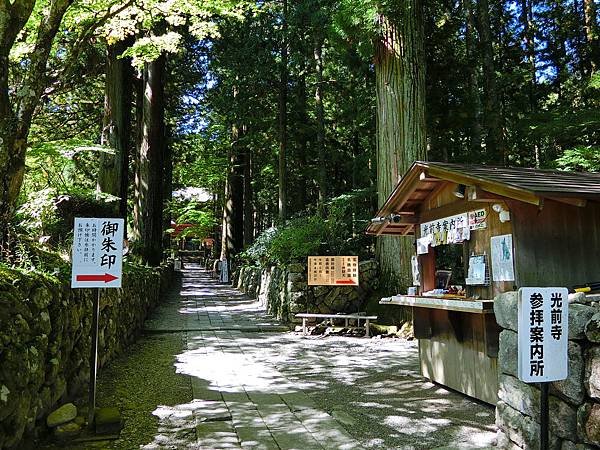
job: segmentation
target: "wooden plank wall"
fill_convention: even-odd
[[[432,337],[428,339],[419,339],[419,351],[422,374],[431,380],[488,403],[493,404],[497,402],[498,383],[497,358],[489,356],[486,349],[485,330],[485,314],[457,313],[460,319],[452,323],[448,311],[436,310],[430,310],[432,331]],[[460,326],[460,330],[455,329]]]
[[[535,206],[513,201],[509,203],[514,230],[517,286],[571,286],[600,280],[600,204],[589,201],[586,207],[579,207],[553,201],[547,199],[541,209]]]
[[[487,209],[487,229],[472,231],[470,241],[464,244],[467,248],[467,255],[487,253],[491,274],[490,240],[492,236],[510,234],[514,231],[511,222],[500,223],[499,214],[492,210],[492,205],[499,202],[475,202],[457,198],[453,193],[457,184],[449,183],[447,187],[423,205],[420,211],[420,220],[424,222],[473,210],[482,209]],[[492,299],[500,293],[514,289],[514,282],[491,282],[491,286],[467,286],[467,296],[478,296],[482,299]],[[424,255],[420,257],[423,282],[427,281],[427,274],[431,269],[433,263],[429,260],[433,257],[430,250],[430,255]],[[424,283],[424,290],[430,290],[429,283]],[[415,236],[420,237],[418,229]]]

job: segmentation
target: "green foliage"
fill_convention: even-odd
[[[274,264],[286,264],[303,259],[310,255],[320,254],[323,241],[325,237],[326,229],[325,221],[317,215],[292,219],[284,227],[268,229],[259,236],[253,245],[239,256],[247,262],[256,263],[263,265]]]
[[[566,150],[561,157],[556,160],[557,167],[562,170],[575,171],[579,171],[600,172],[600,147],[589,146],[589,147],[580,146],[572,149]]]
[[[15,221],[18,231],[31,237],[40,238],[45,237],[44,241],[50,245],[67,245],[70,240],[75,217],[110,217],[114,214],[113,205],[114,197],[92,191],[75,191],[70,193],[57,195],[51,188],[29,193],[27,200],[18,208]]]
[[[192,224],[193,226],[186,228],[179,233],[177,239],[184,239],[188,237],[192,237],[198,239],[203,239],[210,236],[214,229],[217,223],[212,206],[198,203],[192,201],[179,204],[175,203],[171,204],[171,210],[177,224]],[[173,233],[173,228],[169,232]]]
[[[55,141],[35,140],[27,156],[26,164],[27,168],[27,175],[22,192],[27,195],[39,190],[50,190],[56,196],[69,193],[84,194],[94,190],[96,182],[98,166],[101,153],[115,153],[110,148],[98,146],[88,140],[80,139],[68,139]]]
[[[97,217],[103,215],[111,217],[113,205],[118,198],[95,191],[99,155],[103,152],[113,152],[109,148],[97,146],[87,140],[77,138],[53,141],[44,141],[37,136],[26,158],[26,176],[15,220],[17,230],[31,237],[43,239],[47,245],[68,245],[75,216]]]
[[[35,271],[55,276],[62,275],[66,278],[70,271],[70,266],[68,262],[68,256],[65,252],[60,253],[52,251],[49,251],[47,247],[35,241],[28,235],[22,233],[12,235],[9,241],[10,253],[5,256],[4,260],[5,267],[10,267],[14,269],[26,271]],[[0,269],[2,268],[2,264],[0,264]]]
[[[272,263],[281,263],[285,264],[305,259],[309,255],[320,254],[321,248],[326,236],[327,230],[324,220],[318,216],[310,216],[305,218],[299,218],[291,220],[289,224],[281,229],[272,240],[268,253],[268,256]]]
[[[180,137],[182,138],[174,145],[175,157],[175,164],[173,177],[175,186],[184,187],[200,187],[209,189],[215,191],[223,182],[225,177],[227,165],[226,153],[216,150],[217,142],[210,139],[204,139],[201,135],[195,134],[191,134]]]
[[[367,221],[366,217],[369,213],[369,209],[357,209],[373,199],[373,190],[366,189],[353,191],[335,198],[329,202],[324,216],[318,215],[312,215],[297,217],[287,222],[285,226],[267,229],[257,239],[241,256],[244,261],[263,265],[274,264],[288,264],[293,262],[304,261],[309,255],[353,255],[358,254],[361,258],[372,254],[372,238],[365,235],[363,231]]]
[[[273,241],[276,237],[279,231],[276,227],[270,227],[259,235],[253,243],[253,244],[240,254],[240,258],[247,263],[253,263],[262,264],[267,263],[270,259],[270,250]]]

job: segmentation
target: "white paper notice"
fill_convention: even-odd
[[[514,263],[512,239],[512,234],[507,234],[505,235],[495,236],[491,238],[492,277],[493,281],[514,281]]]

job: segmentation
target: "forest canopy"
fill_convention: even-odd
[[[25,235],[63,252],[68,248],[72,216],[92,212],[127,217],[132,248],[148,265],[160,263],[173,219],[197,220],[199,237],[214,237],[221,256],[239,255],[255,263],[291,262],[314,252],[377,255],[392,288],[407,281],[397,264],[385,263],[396,249],[362,234],[367,223],[407,167],[416,159],[585,171],[600,171],[600,56],[597,5],[593,0],[434,0],[430,1],[316,0],[247,2],[228,0],[21,0],[0,2],[0,219],[3,260],[19,264],[13,248]],[[209,201],[172,200],[172,191],[187,187],[203,188],[212,195]]]

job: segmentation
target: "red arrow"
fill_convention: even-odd
[[[357,283],[354,280],[350,279],[344,279],[340,280],[336,280],[336,284],[350,284],[354,285]]]
[[[107,273],[106,273],[102,275],[77,275],[76,277],[76,281],[89,282],[99,281],[103,281],[105,283],[111,282],[119,278]]]

